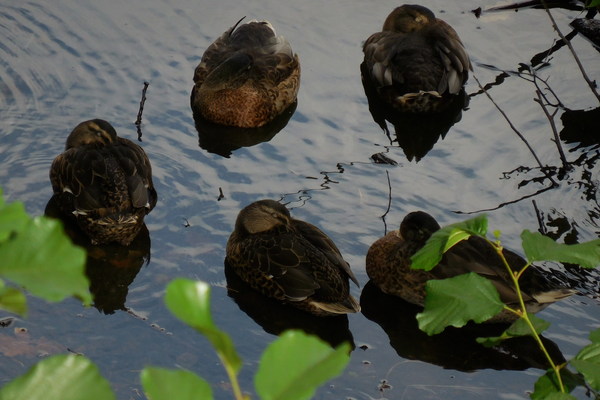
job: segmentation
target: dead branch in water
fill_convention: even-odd
[[[543,111],[550,124],[554,137],[554,141],[557,147],[558,152],[562,162],[565,169],[569,167],[568,163],[561,144],[559,136],[554,119],[554,117],[556,114],[557,110],[554,111],[554,113],[550,114],[546,107],[542,98],[540,90],[536,90],[537,99],[534,99],[535,102],[539,104]]]
[[[547,5],[545,0],[542,0],[542,4],[552,23],[553,28],[558,34],[562,40],[567,46],[571,52],[581,72],[584,79],[599,102],[600,102],[600,95],[597,90],[595,82],[591,81],[587,75],[580,60],[575,51],[570,41],[567,40],[558,27]]]
[[[537,155],[529,143],[521,133],[514,125],[510,119],[507,115],[493,99],[486,89],[482,86],[480,82],[473,73],[473,77],[479,86],[480,89],[488,98],[494,105],[496,108],[503,116],[511,128],[517,135],[525,144],[530,151],[537,163],[540,169],[552,183],[552,186],[557,186],[557,184],[551,176],[545,172],[544,173],[545,169]]]
[[[381,217],[383,221],[384,225],[384,235],[388,234],[387,233],[387,226],[386,219],[385,219],[390,210],[391,206],[392,197],[391,194],[391,190],[392,190],[389,176],[389,172],[387,169],[386,171],[388,186],[388,203],[387,208],[385,212]]]
[[[149,83],[145,81],[144,86],[142,91],[142,95],[137,116],[135,123],[137,129],[138,137],[138,141],[142,142],[142,134],[141,127],[142,119],[142,115],[146,98],[146,92],[149,85]]]

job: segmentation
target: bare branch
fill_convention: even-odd
[[[473,76],[480,88],[503,116],[511,128],[517,135],[525,144],[535,159],[540,169],[544,171],[545,169],[532,147],[524,137],[511,122],[507,115],[492,98],[487,91],[481,84],[477,78],[474,73]],[[547,178],[552,182],[553,186],[556,186],[557,184],[551,176],[544,172]]]
[[[391,185],[389,176],[389,172],[390,171],[386,170],[387,179],[388,183],[388,204],[387,208],[385,212],[381,217],[383,221],[384,225],[384,235],[387,234],[387,226],[386,219],[385,219],[390,210],[391,206],[392,197],[391,194]]]
[[[581,72],[584,79],[587,83],[591,90],[600,103],[600,95],[597,90],[595,83],[589,79],[571,43],[567,40],[558,27],[549,9],[545,0],[541,0],[546,12],[551,20],[554,30],[556,31],[563,41],[568,47],[572,54]]]
[[[557,147],[558,152],[562,162],[565,169],[569,167],[569,165],[563,150],[557,129],[554,120],[554,116],[549,113],[546,107],[542,98],[540,90],[536,90],[537,99],[534,99],[535,102],[539,104],[548,120],[552,129],[554,137],[554,141]]]

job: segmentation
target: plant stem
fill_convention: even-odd
[[[503,254],[503,248],[501,244],[493,242],[486,238],[486,239],[495,249],[509,273],[513,282],[518,297],[521,314],[520,318],[524,319],[530,330],[531,334],[543,353],[556,376],[560,391],[566,393],[560,372],[560,366],[556,365],[545,347],[540,337],[532,323],[527,312],[519,283],[519,279],[527,268],[531,266],[531,263],[529,262],[515,274]]]
[[[221,360],[228,375],[231,384],[234,395],[236,400],[247,400],[250,398],[243,395],[238,381],[236,373],[231,365],[227,361],[225,357],[219,352],[218,355]]]

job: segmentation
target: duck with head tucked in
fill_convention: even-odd
[[[221,125],[249,128],[259,127],[274,119],[296,101],[300,80],[300,69],[299,58],[292,50],[290,43],[282,36],[278,36],[272,25],[267,21],[253,21],[240,25],[241,19],[208,47],[194,73],[194,85],[191,96],[191,109],[208,120]]]
[[[92,244],[101,244],[117,242],[123,245],[129,245],[137,235],[142,227],[145,215],[153,209],[157,201],[157,194],[153,186],[151,166],[148,157],[141,147],[127,139],[119,137],[111,124],[101,119],[94,119],[83,122],[76,126],[67,138],[65,151],[54,159],[50,171],[50,178],[57,203],[64,214],[74,218],[85,234],[90,237]]]
[[[444,254],[441,261],[430,271],[412,269],[410,257],[423,247],[432,234],[440,228],[436,220],[426,212],[418,211],[407,214],[400,225],[400,229],[389,233],[372,244],[368,251],[366,259],[366,270],[369,277],[384,293],[397,296],[411,303],[423,306],[425,299],[425,285],[428,280],[448,278],[467,273],[474,272],[489,280],[499,292],[501,301],[514,308],[518,307],[518,296],[508,272],[497,252],[484,238],[473,236],[456,244]],[[549,305],[576,292],[570,289],[560,288],[550,282],[539,269],[532,265],[521,276],[519,282],[527,312],[534,313],[540,311]],[[519,270],[527,263],[524,259],[512,251],[504,249],[503,254],[514,272]],[[485,322],[512,322],[518,318],[514,313],[504,310],[499,314]]]
[[[468,78],[468,71],[472,66],[462,42],[453,28],[445,22],[435,17],[432,11],[420,5],[403,5],[393,10],[386,19],[381,32],[375,33],[368,38],[363,46],[364,58],[363,79],[367,79],[377,90],[382,99],[399,111],[421,113],[441,111],[460,91]]]
[[[360,311],[360,306],[349,292],[349,278],[358,286],[358,281],[336,246],[327,235],[314,225],[291,217],[286,207],[274,200],[261,200],[250,204],[240,211],[235,224],[235,228],[227,243],[226,250],[226,261],[236,274],[253,288],[265,295],[320,316],[329,316],[356,312]]]

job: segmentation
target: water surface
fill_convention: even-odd
[[[214,322],[230,333],[244,361],[240,384],[249,392],[261,352],[275,338],[228,295],[223,263],[225,245],[239,209],[256,199],[271,198],[285,202],[294,216],[316,224],[329,234],[351,265],[363,287],[368,281],[363,263],[368,246],[389,229],[395,229],[405,214],[422,208],[446,224],[487,209],[491,228],[501,230],[506,247],[520,249],[520,231],[545,229],[561,242],[583,241],[598,238],[600,210],[597,200],[598,146],[561,143],[572,169],[560,174],[561,162],[548,120],[536,101],[536,85],[517,68],[553,45],[557,37],[543,10],[491,13],[477,19],[469,10],[494,6],[493,2],[445,2],[433,0],[425,4],[457,30],[473,60],[475,76],[484,84],[492,84],[488,92],[554,175],[554,189],[528,149],[472,78],[465,87],[471,102],[459,121],[417,162],[390,140],[372,118],[360,79],[361,45],[398,3],[387,1],[314,1],[234,0],[85,2],[5,2],[0,8],[0,183],[9,201],[22,200],[31,214],[42,214],[52,193],[47,171],[54,157],[63,150],[65,137],[77,123],[90,118],[106,118],[124,138],[138,138],[134,124],[144,80],[150,83],[142,121],[142,144],[151,159],[160,202],[147,219],[151,249],[143,240],[136,251],[119,256],[135,271],[118,278],[129,284],[123,311],[112,305],[102,309],[84,308],[74,299],[53,305],[29,297],[29,316],[0,331],[0,380],[2,384],[19,375],[45,355],[71,351],[85,354],[97,363],[121,400],[143,398],[138,373],[146,365],[191,369],[212,383],[216,399],[232,398],[224,370],[206,340],[174,318],[162,304],[165,284],[177,277],[205,280],[213,286]],[[296,110],[287,125],[269,141],[233,151],[229,158],[202,150],[188,104],[193,72],[206,46],[242,16],[269,20],[291,43],[302,63],[302,81]],[[350,334],[356,346],[345,374],[319,389],[316,399],[460,399],[525,399],[542,370],[516,366],[443,367],[429,349],[439,345],[412,338],[415,331],[386,332],[378,322],[357,313],[338,323],[343,338]],[[598,274],[573,271],[556,264],[559,281],[575,283],[583,293],[546,309],[540,316],[553,323],[546,335],[568,359],[587,343],[587,332],[600,326]],[[569,110],[591,110],[599,105],[581,78],[571,54],[563,47],[551,55],[546,66],[537,72]],[[598,53],[580,36],[571,41],[592,79],[599,79]],[[568,23],[580,12],[552,10],[563,33],[571,32]],[[376,164],[370,156],[380,152],[398,164]],[[397,349],[405,337],[415,341],[413,353]],[[14,326],[26,328],[28,333],[13,333]],[[552,99],[543,81],[538,81],[542,91]],[[554,119],[561,130],[561,108]],[[359,298],[362,288],[352,287],[353,294]],[[96,253],[96,261],[109,256]],[[475,352],[471,357],[489,357]]]

